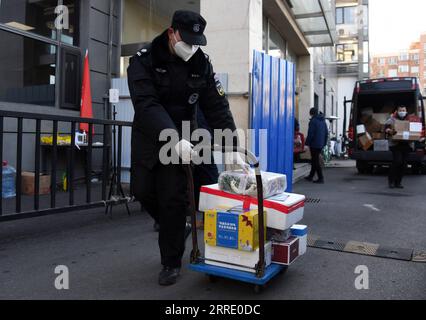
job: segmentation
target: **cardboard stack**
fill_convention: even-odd
[[[361,122],[363,123],[357,126],[358,140],[361,148],[365,151],[369,150],[373,146],[373,151],[388,151],[389,149],[388,142],[386,138],[384,130],[385,128],[385,124],[389,116],[387,113],[373,113],[371,108],[371,112],[365,113],[361,116]]]

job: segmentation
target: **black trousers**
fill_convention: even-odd
[[[319,180],[324,180],[324,178],[322,170],[320,163],[320,157],[322,150],[323,149],[313,148],[311,146],[310,150],[311,154],[311,169],[309,177],[312,178],[314,178],[315,174],[317,174]]]
[[[408,146],[410,145],[402,144],[397,145],[389,148],[392,152],[393,156],[393,161],[389,173],[389,183],[398,185],[401,184],[407,165],[407,161],[408,155],[412,149]]]
[[[189,209],[187,180],[183,165],[164,165],[159,163],[151,170],[143,166],[134,166],[132,169],[132,192],[136,199],[141,202],[146,211],[150,214],[152,218],[160,224],[159,238],[158,242],[160,247],[161,265],[176,268],[181,267],[181,261],[185,248],[185,236],[186,214]]]
[[[159,243],[162,265],[175,268],[181,266],[181,261],[185,248],[185,241],[184,237],[185,233],[186,217],[189,212],[188,187],[186,175],[182,165],[163,165],[159,162],[151,171],[143,166],[136,166],[132,168],[132,192],[135,197],[156,222],[160,224],[159,239]],[[217,165],[213,164],[209,165],[206,164],[193,167],[193,173],[196,207],[198,208],[200,189],[202,185],[205,185],[217,183],[218,175]]]

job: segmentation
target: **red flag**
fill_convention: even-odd
[[[84,72],[83,76],[81,104],[80,117],[85,118],[93,118],[92,103],[91,89],[90,78],[90,71],[89,64],[88,49],[86,52],[84,66]],[[87,133],[89,132],[89,123],[80,123],[80,130]],[[94,134],[94,129],[93,132]]]

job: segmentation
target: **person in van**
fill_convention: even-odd
[[[406,106],[401,105],[397,109],[385,123],[385,132],[389,140],[389,147],[392,152],[393,158],[388,177],[389,187],[390,189],[396,188],[403,189],[402,182],[403,177],[407,166],[407,159],[409,154],[413,148],[412,142],[406,141],[396,141],[391,138],[397,133],[394,128],[396,120],[404,121],[408,119],[408,114]]]

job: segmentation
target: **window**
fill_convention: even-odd
[[[401,53],[399,57],[399,60],[402,61],[408,61],[409,59],[409,54],[407,53]]]
[[[386,59],[384,58],[380,58],[378,59],[378,63],[380,66],[384,66],[386,63]]]
[[[81,81],[80,72],[80,63],[81,59],[79,50],[66,49],[62,51],[62,77],[61,81],[62,85],[62,92],[61,105],[63,108],[74,109],[79,109],[80,103],[80,85]]]
[[[398,75],[398,70],[396,69],[389,69],[388,72],[388,77],[397,77]]]
[[[56,62],[57,47],[43,42],[12,33],[0,30],[0,36],[1,40],[0,45],[0,84],[0,101],[17,103],[41,105],[55,106]]]
[[[68,8],[69,18],[69,29],[62,29],[61,40],[63,42],[71,45],[78,46],[79,44],[79,1],[73,0],[63,0],[63,4]]]
[[[412,54],[411,56],[411,60],[418,61],[419,59],[419,54]]]
[[[408,73],[409,71],[409,66],[407,65],[403,65],[399,66],[399,72],[402,73]]]
[[[411,73],[419,73],[419,67],[411,67]]]
[[[61,41],[71,45],[78,46],[79,25],[78,21],[79,11],[78,1],[74,0],[62,0],[62,2],[55,0],[2,0],[0,3],[0,22],[10,27],[40,35],[53,40],[58,40],[58,31],[55,27],[55,22],[58,16],[55,12],[55,8],[61,3],[68,8],[69,20],[69,29],[62,29]]]
[[[398,63],[398,61],[396,57],[392,57],[388,59],[388,64],[391,65],[397,65]]]
[[[78,109],[80,104],[80,76],[81,62],[80,49],[76,47],[79,43],[79,0],[0,0],[0,73],[2,77],[0,81],[0,101],[6,102],[60,107]],[[56,29],[55,22],[60,21],[55,10],[58,5],[66,5],[68,12],[68,28]],[[61,69],[57,69],[57,59],[60,59]]]
[[[349,7],[344,7],[336,8],[336,24],[356,24],[357,8],[356,6],[351,6]]]
[[[352,7],[345,7],[344,10],[344,22],[347,24],[352,24],[356,23],[356,7],[354,6]]]
[[[426,53],[426,43],[424,43],[424,50]]]
[[[53,39],[57,39],[57,32],[54,26],[56,15],[54,11],[58,4],[58,0],[42,0],[38,1],[28,0],[2,0],[0,3],[0,22],[6,25],[23,31],[27,31]]]
[[[341,44],[336,46],[337,61],[341,62],[357,62],[358,60],[358,45],[354,43],[355,44]]]
[[[344,22],[344,17],[343,8],[336,8],[336,24],[343,24]]]

